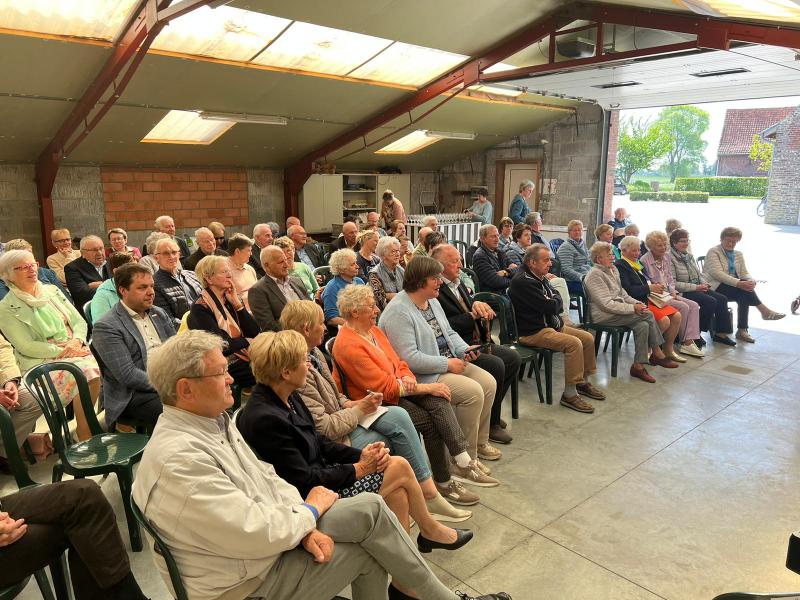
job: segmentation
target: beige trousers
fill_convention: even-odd
[[[445,373],[439,377],[438,382],[443,383],[449,387],[451,392],[451,401],[456,417],[468,443],[467,451],[473,459],[477,457],[477,445],[488,444],[491,412],[497,385],[496,380],[486,371],[468,362],[465,369],[461,374]]]
[[[596,365],[594,349],[594,336],[588,331],[567,326],[563,326],[561,333],[551,328],[545,328],[533,335],[519,337],[519,342],[524,345],[546,348],[564,353],[565,373],[565,385],[584,383],[587,375],[596,372]]]

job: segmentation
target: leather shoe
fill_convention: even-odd
[[[651,365],[664,367],[665,368],[678,368],[678,363],[665,356],[664,358],[657,358],[652,354],[649,361]]]
[[[505,592],[493,593],[483,595],[476,597],[470,596],[460,591],[456,590],[456,594],[460,600],[512,600],[511,596]]]
[[[712,341],[720,343],[725,345],[732,346],[732,347],[737,345],[735,341],[729,337],[723,337],[716,335],[712,336]]]
[[[457,536],[455,541],[451,543],[443,543],[427,539],[420,533],[417,538],[418,550],[422,553],[429,553],[434,549],[456,550],[470,541],[473,537],[473,533],[471,530],[461,529],[455,529]]]
[[[513,440],[512,436],[503,429],[499,424],[495,424],[490,426],[489,439],[490,441],[503,444],[509,444]]]
[[[0,474],[9,475],[13,475],[10,465],[5,457],[0,456]]]
[[[637,364],[633,364],[630,369],[630,376],[638,378],[649,383],[654,383],[656,382],[655,378],[650,375],[647,371],[645,367]]]

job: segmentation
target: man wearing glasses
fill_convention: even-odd
[[[81,253],[77,250],[73,250],[70,231],[67,229],[56,229],[51,232],[51,241],[56,249],[55,253],[47,257],[46,261],[49,268],[55,272],[60,282],[66,286],[66,279],[64,269],[67,264],[81,257]]]
[[[178,245],[174,240],[165,237],[156,243],[154,256],[160,268],[154,273],[155,293],[155,305],[165,310],[171,319],[176,330],[180,327],[182,317],[188,311],[192,304],[201,294],[202,288],[194,272],[180,268],[179,258],[180,252]]]
[[[64,269],[67,286],[77,308],[81,310],[86,303],[91,301],[97,289],[104,281],[110,277],[105,259],[105,249],[103,240],[96,235],[89,235],[82,238],[80,245],[80,257],[67,264]]]

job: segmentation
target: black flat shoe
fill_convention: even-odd
[[[417,538],[418,548],[421,553],[429,553],[434,549],[456,550],[464,545],[472,539],[474,533],[470,530],[462,529],[455,529],[457,536],[456,541],[452,543],[442,543],[432,540],[426,538],[420,533]]]
[[[696,345],[700,348],[704,348],[707,344],[706,340],[701,336],[701,337],[695,340],[694,340]]]
[[[389,584],[388,591],[388,600],[414,600],[413,597],[409,596],[401,591],[391,584]]]
[[[733,339],[729,338],[725,338],[715,335],[712,338],[713,341],[716,342],[733,347],[737,345],[735,341]]]
[[[469,596],[466,594],[457,590],[456,589],[456,594],[460,600],[512,600],[511,596],[504,592],[494,593],[483,595],[476,597]]]

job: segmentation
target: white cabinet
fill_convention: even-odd
[[[315,174],[310,176],[303,188],[299,204],[300,218],[306,231],[312,233],[331,232],[332,223],[342,224],[343,188],[343,180],[342,175],[327,175]]]
[[[411,198],[410,174],[379,174],[377,177],[377,192],[378,206],[382,205],[382,194],[387,189],[391,189],[396,198],[400,200],[407,215],[416,212],[411,210],[412,203]]]

